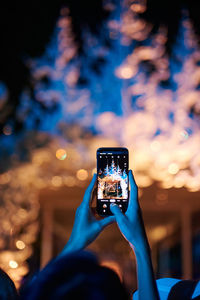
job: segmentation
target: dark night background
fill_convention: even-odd
[[[9,92],[9,96],[8,100],[0,109],[0,131],[2,134],[4,125],[11,124],[14,132],[17,133],[24,130],[24,122],[23,118],[19,119],[16,113],[19,103],[20,95],[23,89],[28,90],[31,96],[32,107],[39,106],[44,116],[57,109],[57,105],[49,107],[36,100],[34,93],[34,80],[31,75],[29,67],[25,62],[27,58],[33,58],[40,57],[44,52],[45,48],[51,37],[60,13],[61,7],[68,7],[71,15],[75,40],[78,50],[78,54],[83,60],[88,54],[84,52],[84,45],[83,30],[86,28],[94,35],[98,38],[103,21],[109,16],[109,11],[104,8],[104,1],[100,0],[95,1],[89,0],[84,1],[78,0],[64,1],[40,1],[39,0],[24,2],[12,2],[2,1],[0,5],[0,34],[1,38],[0,57],[0,79],[6,86]],[[200,35],[200,21],[199,17],[200,5],[199,0],[173,0],[165,1],[147,0],[147,10],[139,16],[152,24],[151,34],[153,35],[158,29],[161,24],[169,30],[167,34],[166,51],[169,56],[173,56],[172,47],[176,40],[182,10],[186,9],[191,20],[198,40]],[[101,56],[91,63],[91,67],[96,73],[101,73],[101,66],[107,62]],[[154,72],[154,67],[150,61],[143,61],[148,72]],[[78,83],[86,86],[89,79],[80,76]],[[39,128],[40,122],[40,117],[35,117],[35,129]],[[112,47],[110,40],[105,37],[104,42],[108,47]],[[24,120],[33,112],[29,109],[24,116]],[[43,77],[43,82],[48,86],[48,78]],[[161,83],[164,85],[170,84],[166,81]],[[112,0],[108,3],[116,3],[117,1]]]

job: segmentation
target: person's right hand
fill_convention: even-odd
[[[133,176],[132,171],[129,171],[129,178],[131,190],[130,191],[130,196],[128,208],[124,215],[116,204],[110,206],[112,213],[115,215],[118,226],[120,230],[124,236],[128,241],[130,245],[134,250],[136,256],[137,266],[138,293],[138,300],[146,300],[147,298],[153,300],[160,300],[156,284],[154,277],[154,273],[151,258],[151,254],[150,249],[146,235],[144,225],[140,208],[138,200],[138,189]]]
[[[111,204],[110,208],[112,212],[116,218],[116,221],[121,232],[133,248],[139,250],[147,241],[147,245],[148,244],[145,231],[141,212],[138,200],[138,188],[136,184],[131,169],[129,172],[130,191],[130,195],[128,208],[125,214],[123,214],[117,204]]]

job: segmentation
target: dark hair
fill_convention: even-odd
[[[18,299],[18,294],[15,286],[13,282],[7,274],[1,269],[0,270],[0,300],[14,300]]]
[[[72,254],[63,256],[56,259],[49,263],[31,282],[22,295],[22,299],[35,300],[43,300],[41,299],[50,300],[78,299],[85,300],[108,300],[113,299],[117,300],[128,299],[128,295],[117,274],[110,269],[99,265],[95,256],[90,253],[84,251],[80,251]]]

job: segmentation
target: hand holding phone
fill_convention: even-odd
[[[60,255],[62,255],[79,250],[83,249],[96,239],[96,238],[105,227],[115,221],[115,217],[113,216],[99,220],[96,219],[93,214],[89,205],[91,200],[93,191],[96,181],[96,174],[94,174],[92,180],[90,184],[86,190],[84,195],[83,200],[79,207],[77,208],[73,227],[71,235],[66,245]]]
[[[128,208],[125,214],[122,214],[117,205],[111,205],[111,210],[115,216],[116,217],[116,221],[121,232],[130,244],[132,248],[137,251],[140,251],[143,247],[148,245],[148,243],[145,231],[142,215],[138,200],[138,188],[136,184],[131,170],[129,171],[130,191],[130,198]]]
[[[112,215],[110,208],[111,203],[116,203],[123,213],[125,213],[127,209],[128,205],[129,192],[128,187],[129,187],[128,174],[128,149],[124,148],[117,147],[115,148],[99,148],[97,151],[97,213],[101,216],[105,216]]]

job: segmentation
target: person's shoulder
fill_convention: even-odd
[[[169,293],[171,289],[174,285],[180,281],[181,281],[180,279],[170,278],[160,278],[162,279],[157,279],[156,282],[159,293],[159,295],[161,300],[167,300]],[[138,300],[138,289],[133,295],[133,300]]]
[[[187,298],[187,299],[200,300],[200,281],[190,280],[184,280],[172,278],[162,278],[156,280],[157,287],[159,292],[160,300],[184,299]],[[133,300],[138,300],[138,291],[136,291],[133,295]]]
[[[156,281],[160,297],[161,300],[169,300],[184,299],[188,299],[199,300],[200,298],[200,281],[194,280],[183,280],[172,278],[163,278],[156,280]]]
[[[198,281],[196,285],[196,287],[193,294],[193,299],[198,300],[196,299],[200,299],[200,281]]]

